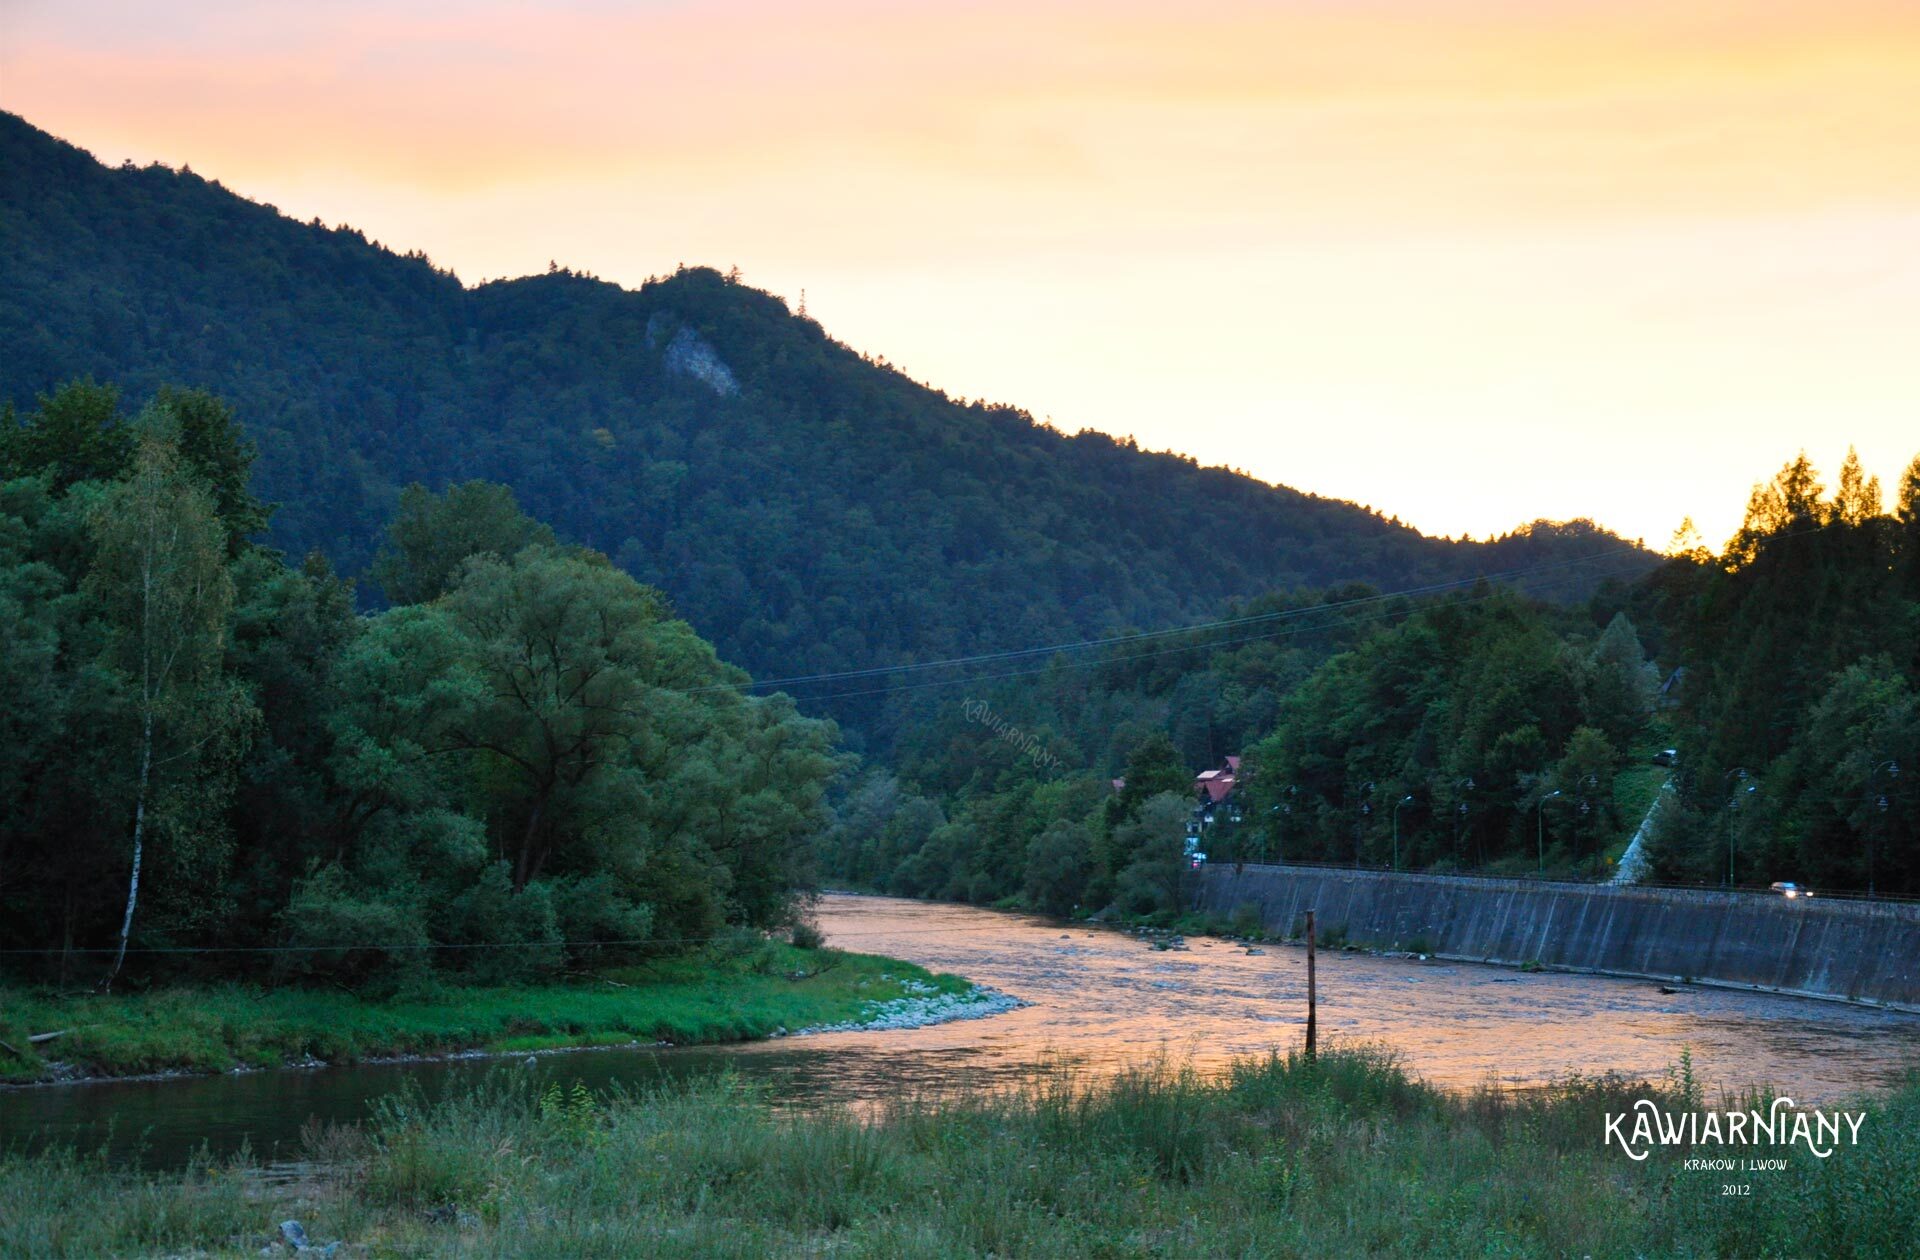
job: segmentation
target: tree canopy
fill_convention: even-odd
[[[0,475],[0,674],[13,689],[0,756],[0,938],[15,968],[71,976],[98,976],[124,945],[130,970],[220,966],[234,947],[266,948],[284,972],[392,982],[440,968],[501,977],[559,968],[586,954],[676,946],[789,919],[810,881],[809,845],[838,756],[832,725],[800,716],[786,698],[743,695],[746,674],[723,663],[664,600],[592,550],[561,545],[496,486],[409,494],[387,545],[399,604],[368,616],[355,612],[349,588],[317,554],[296,567],[248,539],[266,511],[249,493],[248,450],[222,402],[183,390],[163,390],[130,421],[110,388],[84,383],[57,391],[7,429]]]

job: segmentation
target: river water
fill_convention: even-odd
[[[722,1048],[630,1048],[541,1056],[537,1074],[598,1089],[733,1069],[764,1082],[777,1101],[803,1106],[1000,1087],[1051,1069],[1103,1075],[1165,1055],[1211,1070],[1238,1056],[1298,1045],[1304,1029],[1305,956],[1302,948],[1271,944],[1258,954],[1230,941],[1194,938],[1184,950],[1161,951],[1126,933],[982,909],[830,894],[820,904],[820,925],[836,947],[898,957],[995,987],[1030,1004],[1002,1015],[909,1030],[830,1033]],[[1649,982],[1322,951],[1317,975],[1322,1037],[1386,1043],[1415,1074],[1442,1086],[1536,1085],[1573,1072],[1659,1077],[1687,1050],[1708,1090],[1767,1084],[1803,1103],[1826,1102],[1896,1083],[1920,1064],[1920,1017],[1835,1003],[1693,987],[1668,995]],[[265,1162],[297,1158],[304,1122],[363,1120],[371,1103],[411,1080],[431,1097],[489,1069],[472,1061],[388,1064],[0,1091],[0,1146],[59,1140],[160,1166],[179,1165],[202,1143],[219,1156],[248,1143]]]

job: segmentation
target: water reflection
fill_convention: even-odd
[[[1714,1088],[1770,1084],[1803,1101],[1827,1100],[1896,1082],[1920,1059],[1920,1016],[1787,997],[1690,987],[1668,994],[1650,982],[1322,952],[1319,979],[1322,1033],[1390,1043],[1418,1075],[1442,1085],[1537,1084],[1574,1072],[1659,1076],[1689,1047],[1698,1073]],[[888,1062],[968,1048],[972,1072],[1032,1061],[1038,1051],[1053,1050],[1094,1071],[1109,1071],[1166,1048],[1189,1054],[1203,1067],[1299,1042],[1304,1022],[1304,950],[1272,944],[1256,955],[1229,941],[1194,939],[1184,952],[1160,952],[1125,934],[973,909],[851,897],[828,899],[822,916],[835,945],[903,957],[1004,989],[1035,1004],[979,1025],[949,1025],[902,1034],[834,1034],[813,1039],[818,1050],[848,1050],[890,1036]]]
[[[1297,1045],[1304,1015],[1304,954],[1296,947],[1270,946],[1257,955],[1227,941],[1193,940],[1184,952],[1160,952],[1127,934],[984,910],[835,895],[823,900],[820,922],[835,946],[904,958],[997,987],[1031,1003],[1006,1015],[915,1030],[828,1034],[727,1048],[614,1050],[540,1057],[533,1073],[602,1090],[737,1068],[785,1104],[805,1106],[1002,1087],[1052,1067],[1099,1075],[1166,1053],[1215,1069],[1233,1057]],[[1688,1047],[1710,1088],[1770,1084],[1802,1102],[1822,1102],[1895,1082],[1920,1059],[1920,1017],[1799,999],[1694,988],[1668,994],[1652,983],[1323,952],[1319,976],[1324,1034],[1388,1042],[1421,1077],[1444,1085],[1537,1084],[1574,1071],[1659,1076]],[[0,1092],[0,1143],[66,1139],[152,1164],[179,1165],[202,1142],[219,1155],[248,1143],[266,1160],[294,1156],[305,1121],[360,1121],[372,1101],[411,1080],[430,1096],[465,1086],[496,1065],[458,1062],[398,1064]]]

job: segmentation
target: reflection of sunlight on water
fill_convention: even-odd
[[[1389,1044],[1414,1073],[1442,1085],[1471,1088],[1492,1080],[1515,1085],[1539,1084],[1575,1072],[1660,1077],[1688,1047],[1703,1078],[1718,1088],[1770,1085],[1810,1101],[1894,1083],[1920,1058],[1920,1017],[1839,1004],[1713,989],[1664,994],[1652,983],[1322,951],[1320,981],[1322,1027],[1336,1035]],[[968,908],[874,898],[828,897],[821,906],[821,924],[838,947],[894,955],[998,987],[1033,1004],[979,1025],[947,1025],[895,1034],[836,1034],[808,1041],[841,1054],[876,1043],[875,1081],[860,1080],[869,1055],[853,1052],[840,1066],[841,1089],[858,1096],[881,1090],[913,1060],[965,1045],[978,1052],[964,1064],[947,1063],[941,1071],[1000,1074],[1032,1065],[1043,1047],[1067,1047],[1083,1070],[1109,1073],[1152,1053],[1176,1048],[1202,1068],[1218,1068],[1234,1057],[1297,1045],[1304,1017],[1303,950],[1269,944],[1257,955],[1225,940],[1194,940],[1186,952],[1156,951],[1126,934]]]
[[[1031,1004],[1005,1014],[918,1029],[820,1034],[731,1047],[631,1048],[541,1056],[533,1075],[607,1091],[732,1070],[753,1081],[781,1106],[804,1109],[846,1105],[870,1114],[881,1103],[1019,1088],[1040,1079],[1092,1081],[1160,1059],[1212,1073],[1235,1058],[1298,1046],[1304,1021],[1304,950],[1271,943],[1255,954],[1230,941],[1195,939],[1185,951],[1158,951],[1124,933],[972,908],[833,895],[821,902],[819,920],[833,946],[898,957],[998,988]],[[1416,1075],[1450,1088],[1533,1087],[1573,1073],[1661,1079],[1686,1047],[1711,1092],[1768,1084],[1804,1103],[1820,1103],[1896,1082],[1920,1059],[1920,1017],[1802,999],[1708,989],[1663,994],[1654,983],[1322,951],[1318,981],[1324,1037],[1384,1044]],[[412,1081],[430,1098],[503,1068],[499,1063],[427,1062],[0,1092],[0,1146],[17,1146],[38,1132],[155,1166],[179,1166],[204,1140],[217,1157],[249,1143],[263,1160],[298,1156],[302,1123],[362,1121],[375,1100]]]

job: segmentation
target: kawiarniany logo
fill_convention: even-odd
[[[1630,1111],[1605,1115],[1604,1144],[1618,1143],[1631,1160],[1646,1160],[1653,1147],[1719,1145],[1803,1145],[1815,1158],[1828,1159],[1844,1137],[1847,1145],[1855,1145],[1866,1113],[1810,1111],[1796,1110],[1792,1098],[1774,1098],[1766,1110],[1667,1112],[1648,1099],[1637,1100]]]
[[[986,701],[967,697],[963,703],[963,711],[968,721],[986,724],[1002,740],[1012,745],[1036,764],[1047,767],[1051,771],[1057,771],[1062,766],[1059,758],[1045,748],[1033,737],[1000,717]]]

